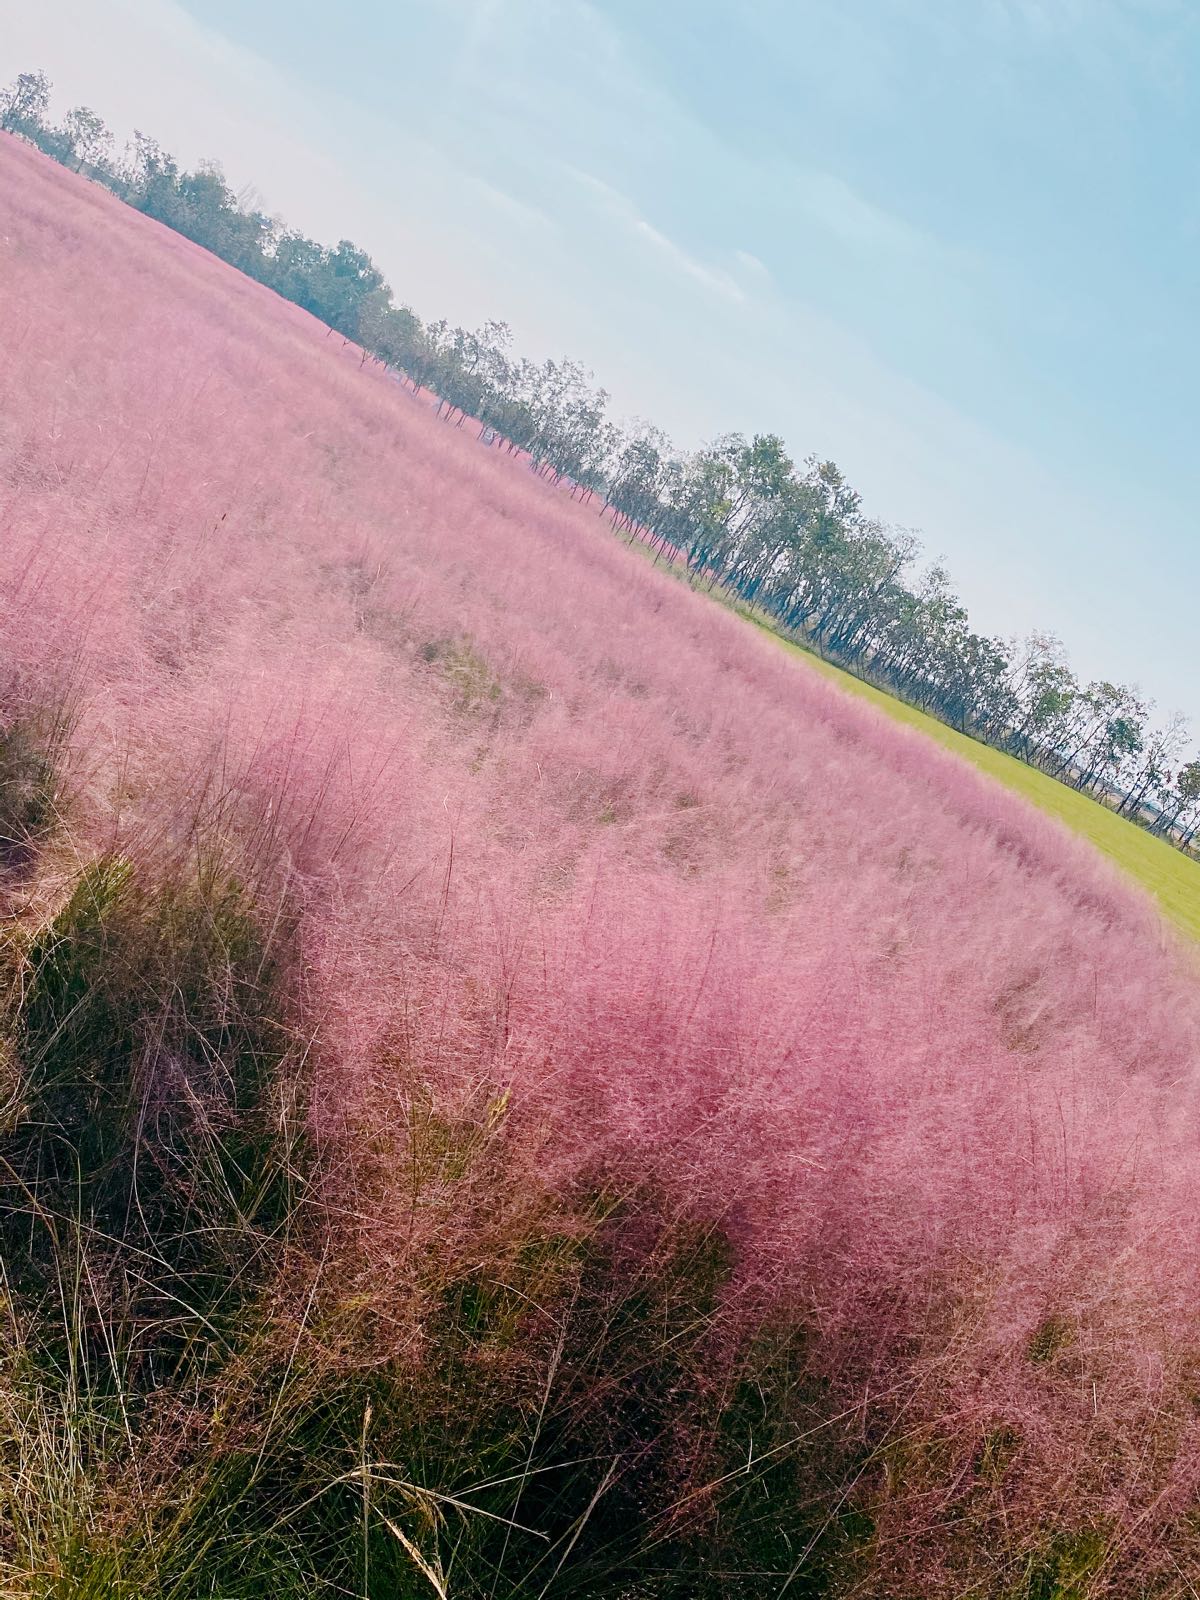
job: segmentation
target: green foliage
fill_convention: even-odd
[[[985,1482],[994,1484],[1002,1481],[1021,1448],[1021,1436],[1016,1430],[1005,1423],[991,1429],[985,1434],[976,1457],[975,1467],[978,1477]]]
[[[1084,1530],[1072,1533],[1056,1533],[1049,1538],[1044,1549],[1031,1558],[1022,1585],[1013,1600],[1085,1600],[1092,1591],[1090,1581],[1102,1566],[1109,1552],[1109,1542],[1098,1530]]]
[[[497,708],[503,696],[503,684],[469,639],[451,640],[437,639],[421,646],[420,657],[437,670],[449,687],[453,709],[461,715],[475,715]]]
[[[1068,1319],[1053,1315],[1046,1318],[1033,1333],[1027,1345],[1028,1360],[1036,1364],[1048,1364],[1074,1341],[1074,1329]]]
[[[838,1594],[864,1570],[876,1529],[867,1496],[856,1489],[866,1475],[863,1442],[846,1434],[836,1421],[838,1406],[827,1382],[811,1368],[808,1338],[803,1328],[782,1320],[760,1332],[741,1361],[731,1395],[718,1417],[716,1465],[724,1469],[719,1492],[713,1495],[713,1521],[707,1541],[719,1554],[721,1567],[742,1577],[714,1594],[773,1596],[787,1580],[790,1593],[813,1598]]]
[[[585,1202],[572,1231],[534,1225],[506,1254],[450,1276],[424,1320],[422,1342],[368,1359],[364,1299],[339,1295],[337,1265],[297,1256],[296,1312],[266,1293],[249,1302],[217,1359],[161,1378],[153,1397],[124,1385],[79,1385],[67,1360],[50,1386],[45,1359],[10,1361],[0,1403],[22,1444],[26,1502],[9,1506],[42,1576],[27,1594],[189,1600],[213,1597],[365,1595],[370,1600],[436,1593],[440,1583],[461,1600],[575,1596],[752,1597],[774,1595],[789,1573],[794,1593],[823,1597],[872,1535],[868,1516],[846,1503],[828,1520],[805,1508],[815,1452],[792,1438],[823,1415],[828,1396],[806,1371],[803,1341],[779,1336],[733,1366],[713,1341],[720,1301],[732,1281],[733,1255],[721,1230],[665,1214],[654,1196]],[[468,1183],[505,1113],[497,1104],[482,1136],[425,1118],[423,1132],[439,1150],[423,1163],[429,1184]],[[0,1515],[14,1481],[0,1458]]]
[[[101,1341],[107,1370],[119,1342],[124,1382],[154,1385],[165,1363],[183,1359],[216,1336],[266,1270],[262,1241],[286,1218],[298,1149],[294,1137],[282,1144],[271,1122],[280,1112],[270,1095],[287,1042],[274,952],[262,938],[248,893],[237,880],[206,866],[150,883],[122,858],[103,858],[86,867],[63,907],[30,937],[23,952],[11,1029],[19,1082],[19,1112],[0,1138],[0,1233],[14,1281],[28,1294],[61,1298],[64,1272],[90,1278],[87,1338]]]
[[[27,863],[39,843],[50,831],[55,821],[58,802],[57,740],[45,735],[36,724],[18,722],[0,731],[0,872]]]
[[[0,130],[11,132],[19,132],[27,135],[41,127],[49,102],[50,84],[45,72],[20,72],[11,85],[0,91]]]

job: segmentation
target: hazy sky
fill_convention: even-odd
[[[1197,389],[1200,382],[1200,4],[1195,0],[338,0],[0,0],[0,79],[39,65],[55,80],[58,106],[87,101],[124,137],[136,124],[184,159],[219,158],[235,187],[252,182],[269,208],[320,239],[350,236],[376,256],[400,300],[455,321],[506,318],[529,353],[581,356],[613,392],[618,410],[658,420],[689,445],[728,428],[781,431],[795,454],[833,456],[880,518],[920,530],[930,554],[945,557],[979,627],[1005,635],[1040,624],[1064,637],[1080,670],[1139,682],[1166,711],[1182,707],[1200,725]]]

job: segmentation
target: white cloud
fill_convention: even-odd
[[[737,264],[749,275],[763,283],[770,283],[772,276],[770,270],[760,258],[751,252],[738,248],[734,253],[734,258]]]
[[[691,254],[647,220],[629,197],[606,182],[577,168],[564,166],[563,170],[580,185],[596,197],[607,214],[620,223],[632,234],[650,245],[656,253],[676,271],[690,278],[708,290],[738,304],[747,301],[746,292],[731,274],[721,268],[707,264]]]
[[[487,204],[524,225],[546,230],[559,231],[559,223],[542,208],[520,199],[504,189],[476,175],[468,175],[467,180],[470,186]]]
[[[828,172],[812,171],[797,175],[794,191],[798,204],[808,219],[845,243],[872,251],[916,257],[942,253],[939,243],[903,218],[866,199],[840,177]]]
[[[747,297],[740,285],[727,273],[720,269],[708,266],[689,254],[680,246],[641,217],[634,215],[629,220],[634,231],[647,241],[677,269],[706,288],[737,303],[744,303]]]

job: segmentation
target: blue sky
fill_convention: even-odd
[[[920,530],[929,555],[945,558],[980,628],[1008,635],[1037,625],[1060,633],[1081,671],[1139,682],[1163,709],[1200,714],[1197,373],[1200,368],[1200,7],[1189,0],[352,0],[45,0],[0,0],[0,75],[44,65],[67,102],[88,101],[123,135],[139,125],[187,160],[216,156],[236,185],[253,182],[269,208],[322,239],[348,235],[375,254],[400,297],[425,315],[510,320],[524,349],[584,358],[612,391],[618,412],[651,417],[689,444],[728,428],[779,430],[796,452],[836,458],[880,518]]]

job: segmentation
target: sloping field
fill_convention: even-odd
[[[565,1596],[1185,1597],[1200,1578],[1200,1233],[1200,991],[1195,953],[1113,867],[1016,796],[821,679],[600,532],[596,518],[449,426],[298,310],[33,153],[0,139],[0,968],[0,1239],[7,1287],[0,1333],[0,1590],[19,1596]]]
[[[896,721],[920,731],[1025,798],[1084,837],[1155,897],[1167,917],[1191,937],[1200,939],[1200,862],[1095,800],[1019,760],[952,727],[778,633],[769,622],[735,604],[735,608],[785,651],[847,692],[866,701]]]
[[[781,639],[782,646],[849,692],[861,696],[893,718],[919,730],[1022,795],[1087,839],[1156,897],[1168,917],[1192,937],[1200,939],[1200,863],[1100,803],[999,750],[966,735],[813,654]]]

